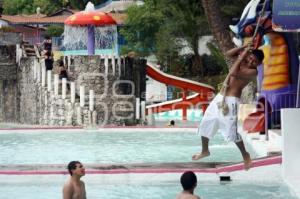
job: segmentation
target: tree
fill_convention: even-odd
[[[226,51],[230,49],[234,46],[231,40],[231,38],[228,27],[230,20],[228,20],[228,18],[235,16],[236,17],[240,13],[241,13],[245,5],[248,1],[249,0],[226,0],[221,2],[217,0],[201,0],[210,29],[213,35],[217,41],[220,49],[224,55]],[[224,18],[224,14],[227,16],[227,20]]]
[[[144,6],[132,6],[127,10],[128,18],[126,19],[124,28],[120,32],[125,38],[127,42],[127,46],[125,48],[129,50],[129,51],[133,51],[137,53],[141,56],[146,56],[156,51],[155,40],[156,42],[156,36],[163,22],[163,16],[161,12],[157,7],[155,0],[146,0]]]
[[[63,0],[4,0],[3,6],[5,15],[6,14],[12,15],[21,14],[35,14],[36,12],[37,7],[41,7],[41,13],[44,14],[49,14],[59,9],[63,6]]]
[[[52,25],[48,27],[46,32],[48,36],[49,35],[51,37],[59,37],[63,34],[64,30],[64,27],[62,26],[56,25]]]
[[[191,57],[192,59],[192,63],[190,69],[189,68],[191,74],[200,73],[202,77],[204,74],[202,59],[199,53],[199,39],[201,36],[209,33],[207,22],[205,18],[204,12],[200,2],[197,0],[178,0],[175,2],[172,0],[160,0],[160,8],[165,17],[165,21],[161,28],[161,29],[165,29],[166,26],[168,26],[169,33],[174,41],[179,38],[186,42],[188,47],[192,50],[193,54]],[[177,42],[177,48],[181,48],[181,44]],[[166,38],[161,37],[160,41]]]
[[[33,6],[33,0],[28,0],[24,1],[20,0],[4,0],[3,4],[4,14],[8,14],[12,15],[19,14],[30,14],[35,13],[35,10]]]
[[[82,10],[84,9],[86,5],[90,0],[4,0],[3,5],[5,15],[6,14],[12,15],[21,14],[32,14],[36,13],[36,8],[39,7],[41,8],[41,13],[44,14],[49,14],[54,12],[67,5],[71,5],[72,8]],[[92,0],[91,2],[95,4],[95,5],[99,5],[105,2],[107,0]]]
[[[96,6],[97,6],[107,1],[108,0],[69,0],[69,2],[72,8],[78,9],[79,10],[83,10],[88,2],[90,1],[91,2]]]

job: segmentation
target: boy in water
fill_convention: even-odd
[[[177,195],[176,199],[200,199],[200,197],[196,195],[194,195],[194,189],[196,188],[197,184],[197,178],[194,172],[190,171],[187,171],[182,174],[180,181],[183,188],[183,191]]]
[[[68,165],[68,170],[71,176],[70,178],[65,184],[63,188],[63,199],[86,199],[86,195],[85,186],[84,182],[80,180],[81,177],[85,175],[85,169],[83,165],[78,161],[71,161]]]

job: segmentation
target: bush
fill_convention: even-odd
[[[3,26],[0,28],[0,32],[16,32],[15,28],[7,26]]]
[[[65,29],[61,26],[55,25],[51,25],[53,26],[49,26],[47,29],[46,34],[50,36],[51,37],[59,37],[63,34],[64,30]]]

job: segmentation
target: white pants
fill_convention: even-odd
[[[228,106],[229,110],[228,114],[224,116],[222,112],[222,110],[219,110],[218,105],[219,102],[222,102],[223,98],[222,94],[218,94],[212,101],[209,105],[202,119],[198,129],[198,134],[202,136],[206,137],[210,139],[219,131],[220,131],[226,141],[240,142],[242,139],[240,135],[238,134],[237,129],[237,121],[238,107],[240,103],[240,99],[236,97],[231,96],[227,96],[225,97],[225,101]]]

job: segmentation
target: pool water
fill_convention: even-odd
[[[138,132],[111,132],[107,131],[103,132],[88,132],[84,131],[78,132],[49,132],[38,131],[23,133],[16,133],[9,131],[0,134],[0,164],[65,164],[72,160],[79,160],[85,163],[140,163],[177,162],[190,162],[192,155],[201,149],[200,143],[201,143],[200,137],[195,133],[196,129],[190,129],[190,132],[182,130],[182,132],[174,132],[171,127],[169,132],[160,132],[159,129],[155,129],[151,132],[144,132],[142,129]],[[219,134],[210,143],[211,156],[203,160],[206,161],[241,161],[242,159],[237,147],[232,143],[226,143]],[[254,152],[251,157],[255,157]]]
[[[66,164],[72,160],[79,160],[85,164],[90,163],[116,163],[179,162],[190,162],[192,154],[200,150],[200,137],[195,134],[196,129],[183,129],[180,133],[171,128],[166,133],[158,129],[142,130],[138,132],[130,132],[130,129],[121,129],[122,132],[102,131],[69,131],[64,132],[35,130],[30,132],[0,131],[0,164]],[[178,173],[170,179],[166,178],[167,174],[156,174],[152,177],[142,174],[136,174],[140,179],[137,183],[128,175],[120,175],[88,175],[82,178],[86,183],[87,198],[96,199],[173,199],[181,190]],[[254,199],[296,199],[280,179],[271,177],[263,172],[254,176],[247,172],[242,174],[251,178],[249,179],[241,178],[225,184],[220,184],[217,174],[205,174],[198,178],[198,186],[195,193],[203,199]],[[0,199],[7,199],[21,198],[26,199],[57,199],[62,198],[62,188],[64,181],[70,176],[66,175],[32,176],[10,176],[0,175]],[[242,161],[241,155],[234,144],[225,142],[219,133],[210,143],[211,156],[204,161]],[[278,173],[279,170],[272,170],[265,168],[268,172]],[[261,181],[261,177],[270,178],[267,182]],[[214,176],[215,180],[208,180],[207,176]],[[254,153],[250,151],[254,158]]]
[[[154,114],[154,117],[156,121],[163,121],[178,120],[182,120],[182,110],[173,110],[171,111],[170,111]],[[195,121],[199,123],[201,120],[203,116],[203,114],[202,110],[196,109],[188,109],[187,112],[187,120],[190,121]]]
[[[286,186],[280,183],[274,183],[270,184],[262,183],[233,183],[235,182],[220,185],[220,183],[214,182],[200,182],[194,193],[202,197],[200,199],[255,199],[298,199],[291,194]],[[102,184],[97,185],[93,184],[89,185],[87,181],[86,183],[87,198],[98,199],[166,199],[175,199],[177,194],[181,191],[181,187],[178,182],[169,182],[152,185],[150,184],[143,184],[139,185],[133,184],[110,184],[106,185]],[[46,184],[31,184],[21,185],[23,184],[7,185],[0,182],[0,199],[13,199],[17,198],[28,199],[58,199],[62,197],[62,184],[44,183]]]

